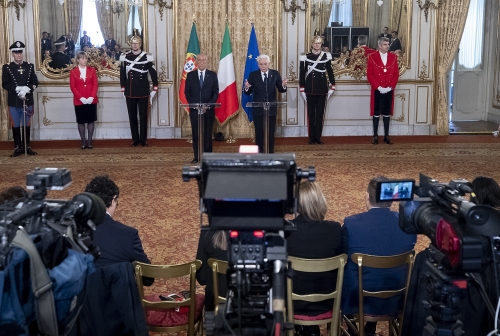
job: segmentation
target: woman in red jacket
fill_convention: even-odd
[[[74,95],[74,100],[76,119],[78,124],[78,128],[81,139],[81,148],[82,150],[86,148],[93,149],[92,138],[94,131],[94,123],[97,119],[97,105],[98,101],[97,94],[98,84],[96,70],[92,67],[87,67],[87,57],[85,52],[79,52],[76,56],[77,65],[70,73],[70,88]],[[88,145],[86,145],[85,138],[85,124],[87,124],[88,136]]]

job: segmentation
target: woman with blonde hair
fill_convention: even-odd
[[[94,131],[94,123],[97,119],[97,107],[98,99],[97,95],[98,85],[96,70],[92,67],[87,66],[87,55],[83,52],[78,52],[76,56],[76,61],[77,65],[70,73],[70,88],[74,95],[74,102],[76,118],[78,124],[78,128],[81,140],[81,149],[93,149],[92,139]],[[85,135],[85,124],[87,124],[88,136],[88,144],[86,144]]]
[[[298,229],[291,233],[287,240],[287,251],[290,256],[308,259],[318,259],[334,257],[342,253],[341,238],[341,225],[337,222],[324,220],[328,209],[326,200],[320,186],[316,183],[305,180],[300,183],[299,196],[298,216],[292,221]],[[314,293],[330,293],[335,291],[337,271],[332,271],[321,273],[307,273],[295,271],[293,285],[293,292],[303,295]],[[300,301],[294,301],[294,315],[316,316],[327,313],[332,309],[333,301],[326,301],[315,303]],[[320,335],[319,326],[296,326],[296,335]]]

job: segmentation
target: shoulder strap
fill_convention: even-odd
[[[24,229],[19,228],[12,242],[14,246],[21,248],[29,255],[30,261],[30,273],[33,293],[36,299],[36,313],[38,326],[42,334],[58,336],[58,327],[52,284],[48,275],[47,271],[35,246]]]

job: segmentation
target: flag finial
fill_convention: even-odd
[[[226,24],[228,24],[228,15],[226,12],[225,17]]]
[[[193,23],[196,23],[196,17],[194,13],[192,17]]]

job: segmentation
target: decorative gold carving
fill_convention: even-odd
[[[402,114],[402,115],[396,119],[395,120],[395,121],[400,122],[404,122],[405,120],[404,107],[403,105]],[[396,94],[395,96],[400,98],[402,103],[404,103],[406,98],[406,94],[404,93],[399,93],[401,94]]]
[[[439,0],[437,2],[437,3],[432,2],[432,0],[423,0],[425,1],[423,5],[422,4],[422,0],[417,0],[417,2],[421,11],[422,11],[423,9],[425,17],[427,23],[428,21],[428,16],[429,10],[430,8],[437,9],[439,8],[440,2]]]
[[[288,67],[287,72],[287,77],[288,81],[292,82],[296,80],[297,79],[297,75],[294,68],[294,62],[292,61]]]
[[[47,96],[42,96],[42,101],[44,112],[43,122],[44,126],[49,126],[54,124],[53,122],[46,117],[46,103],[51,100],[51,97]]]
[[[106,75],[112,77],[119,77],[119,72],[120,62],[110,57],[99,48],[89,48],[85,51],[88,60],[86,65],[95,68],[98,77],[100,78]],[[76,66],[75,59],[72,59],[72,63],[63,68],[54,68],[50,66],[52,58],[47,55],[42,65],[41,72],[50,79],[60,79],[69,77],[69,72]]]
[[[14,7],[15,9],[16,17],[19,22],[20,18],[20,9],[24,9],[26,5],[26,0],[20,0],[22,1],[16,0],[12,0],[6,1],[8,0],[2,0],[0,3],[1,7],[6,8],[10,7]]]
[[[115,14],[117,14],[119,20],[120,16],[120,13],[124,12],[125,8],[125,5],[122,3],[118,1],[115,1],[112,7],[111,6],[111,11]]]
[[[167,80],[166,70],[166,66],[164,62],[162,60],[161,62],[160,71],[158,75],[158,78],[159,82],[166,82]]]
[[[421,70],[420,68],[419,76],[418,76],[420,80],[424,80],[428,78],[427,70],[427,66],[425,60],[423,60],[422,63]]]
[[[293,26],[296,18],[296,11],[299,10],[306,12],[308,8],[308,0],[302,0],[304,7],[300,6],[302,5],[297,5],[297,0],[290,0],[289,4],[288,5],[288,0],[280,0],[283,4],[283,8],[286,13],[291,12],[292,14],[292,24]]]
[[[159,8],[160,18],[162,22],[163,19],[163,10],[166,9],[172,9],[173,7],[173,0],[167,1],[169,0],[153,0],[153,2],[148,1],[148,4],[154,6],[156,6],[156,4]]]
[[[367,59],[363,48],[356,48],[352,51],[350,57],[342,53],[339,57],[332,60],[332,67],[336,77],[349,76],[353,78],[357,81],[361,81],[366,75],[367,63]],[[408,68],[407,63],[406,65],[404,54],[398,54],[398,64],[399,72],[400,76],[405,73]]]

